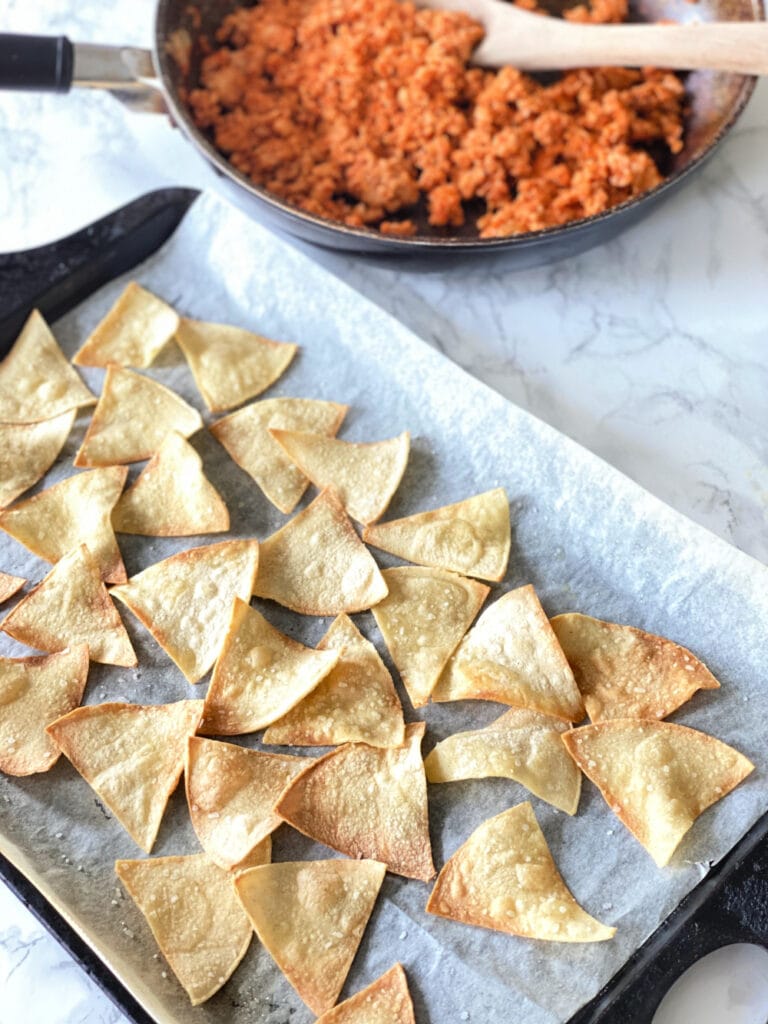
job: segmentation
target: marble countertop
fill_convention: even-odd
[[[768,310],[763,291],[768,274],[768,83],[761,83],[731,138],[696,179],[643,222],[604,247],[545,268],[514,272],[492,259],[427,273],[379,265],[301,245],[306,253],[401,320],[417,334],[505,396],[591,449],[668,503],[758,559],[768,562]],[[0,252],[27,248],[67,234],[145,191],[174,184],[216,189],[216,178],[164,117],[129,113],[107,95],[79,92],[65,97],[0,95]],[[125,1019],[4,888],[0,887],[0,1024],[117,1024]],[[0,31],[67,33],[74,40],[146,45],[151,37],[152,0],[7,0],[0,11]],[[711,1017],[695,1016],[699,1024],[764,1024],[768,982],[745,1002],[736,995],[727,1015],[709,999]],[[53,994],[30,1009],[29,992]],[[683,1010],[663,1023],[695,1019]]]

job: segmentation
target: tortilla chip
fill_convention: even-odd
[[[518,782],[540,798],[571,815],[576,814],[581,788],[581,774],[561,743],[561,734],[568,730],[569,725],[556,718],[520,708],[513,708],[484,728],[452,735],[436,745],[424,761],[428,783],[439,783],[491,777],[508,778]]]
[[[199,681],[211,667],[222,649],[235,597],[249,601],[259,561],[259,546],[256,540],[229,540],[180,552],[148,567],[123,585],[112,589],[111,594],[130,608],[191,683]]]
[[[105,367],[111,364],[141,368],[149,367],[161,350],[172,337],[179,323],[179,317],[173,308],[135,282],[130,282],[105,317],[97,326],[73,358],[73,363],[80,366]]]
[[[307,862],[281,862],[245,871],[235,878],[235,889],[259,938],[299,996],[315,1014],[322,1014],[336,1003],[370,917],[385,874],[385,865],[371,860],[319,860]]]
[[[719,688],[719,683],[702,662],[687,649],[671,641],[636,628],[606,622],[581,614],[572,613],[553,617],[551,625],[570,664],[590,718],[594,722],[619,718],[663,719],[692,697],[697,690]]]
[[[571,894],[558,871],[530,804],[525,802],[487,820],[479,826],[445,864],[438,877],[426,907],[429,913],[466,923],[529,938],[570,943],[603,941],[614,937],[615,928],[604,925],[585,912]]]
[[[315,1024],[415,1024],[414,1011],[403,967],[398,963],[368,986],[318,1018]]]
[[[30,424],[14,424],[0,423],[0,509],[10,505],[13,500],[40,480],[57,458],[69,434],[76,415],[76,410],[72,409],[50,419]]]
[[[285,371],[297,352],[298,346],[292,343],[278,342],[238,327],[186,319],[182,319],[176,333],[176,342],[183,351],[202,397],[210,410],[216,412],[228,410],[261,393],[274,383]]]
[[[388,596],[371,610],[415,709],[426,704],[445,666],[477,614],[490,590],[488,586],[445,570],[413,566],[385,569],[382,573],[389,590]]]
[[[349,515],[362,524],[372,523],[384,513],[402,479],[408,458],[410,446],[410,433],[406,431],[391,440],[368,443],[353,443],[309,432],[270,428],[270,433],[290,458],[318,488],[333,487]]]
[[[41,314],[35,309],[30,315],[10,352],[0,365],[0,421],[4,423],[33,423],[48,420],[70,410],[83,406],[95,404],[96,399],[70,365]]]
[[[187,802],[193,827],[206,854],[223,870],[236,869],[281,823],[281,819],[273,812],[274,805],[288,784],[310,761],[306,758],[263,752],[195,736],[189,739],[185,769]]]
[[[510,554],[511,534],[509,505],[503,488],[496,488],[456,503],[395,520],[366,527],[362,534],[365,542],[409,561],[491,581],[500,581],[505,575]]]
[[[562,652],[533,587],[528,585],[506,593],[486,610],[455,651],[432,694],[432,700],[439,702],[472,699],[492,700],[549,714],[568,722],[579,722],[584,716],[583,704],[571,670]]]
[[[0,571],[0,605],[8,600],[23,587],[26,582],[25,578],[12,575]]]
[[[318,650],[335,650],[339,652],[339,661],[315,689],[289,712],[269,727],[263,737],[263,743],[317,746],[334,745],[350,742],[362,742],[379,747],[399,746],[403,743],[405,734],[403,711],[390,674],[372,644],[364,638],[347,615],[340,615],[333,623],[318,645]]]
[[[77,467],[104,466],[129,463],[148,459],[159,449],[168,433],[173,430],[187,438],[203,426],[200,414],[172,391],[152,379],[122,368],[110,365],[107,370],[102,393],[83,441],[73,463]]]
[[[661,868],[667,864],[684,836],[702,812],[727,794],[753,771],[753,764],[735,749],[704,733],[671,723],[627,719],[604,722],[564,733],[562,740],[581,769],[597,786],[611,809],[646,849]]]
[[[330,489],[320,493],[311,504],[280,529],[262,542],[260,568],[254,591],[255,596],[271,599],[292,610],[307,615],[332,616],[366,610],[386,596],[387,587],[374,560],[359,538],[337,497]]]
[[[171,431],[166,436],[159,449],[134,483],[119,500],[112,514],[112,522],[115,530],[122,533],[156,536],[185,536],[228,531],[230,523],[227,507],[218,492],[204,475],[201,458],[190,444],[178,433]]]
[[[16,659],[0,658],[0,771],[17,777],[48,771],[60,756],[60,750],[46,733],[46,726],[79,705],[85,688],[89,661],[87,644],[80,644],[60,653]]]
[[[109,583],[124,583],[127,576],[112,524],[111,513],[121,494],[128,472],[127,468],[117,466],[75,474],[0,514],[0,528],[41,558],[54,564],[75,547],[85,542],[98,566],[102,579]]]
[[[352,858],[368,858],[381,861],[394,873],[426,881],[434,876],[429,830],[426,782],[420,748],[426,725],[422,722],[407,725],[405,743],[396,748],[378,748],[365,744],[347,744],[323,756],[297,776],[276,805],[275,811],[294,828],[308,836]]]
[[[235,599],[225,640],[215,668],[206,700],[204,733],[216,735],[232,735],[253,732],[278,719],[312,691],[331,670],[338,660],[338,653],[314,650],[280,633],[257,611],[245,601]]]
[[[78,643],[88,643],[90,661],[134,668],[137,662],[130,640],[108,591],[101,580],[98,566],[84,543],[60,559],[48,575],[13,608],[0,625],[0,629],[21,642],[40,650],[56,652]]]
[[[320,400],[299,398],[273,398],[254,403],[212,425],[209,429],[237,464],[254,479],[270,502],[285,514],[291,514],[309,484],[309,480],[290,460],[269,432],[269,427],[309,431],[327,436],[333,436],[337,433],[349,406]]]
[[[148,860],[120,860],[115,862],[115,870],[121,882],[144,916],[163,955],[194,1005],[201,1004],[217,992],[232,974],[246,953],[252,938],[251,925],[233,889],[230,876],[208,860],[204,853],[194,855],[161,857]]]
[[[140,847],[148,854],[153,847],[168,800],[178,784],[183,768],[188,737],[195,733],[202,716],[203,702],[191,700],[169,704],[144,706],[122,703],[105,703],[78,708],[49,725],[47,731],[68,759]]]

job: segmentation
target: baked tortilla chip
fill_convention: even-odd
[[[333,487],[349,515],[362,524],[372,523],[384,513],[400,483],[405,470],[410,448],[410,435],[407,431],[389,440],[367,443],[353,443],[309,432],[270,428],[270,433],[300,470],[320,489]]]
[[[408,561],[492,581],[500,581],[506,573],[511,545],[511,531],[509,506],[504,488],[496,488],[456,503],[395,520],[366,527],[363,533],[365,542]]]
[[[296,344],[275,341],[238,327],[186,319],[182,320],[176,332],[176,342],[183,351],[202,397],[210,410],[216,412],[232,409],[267,389],[284,373],[299,348]]]
[[[378,748],[365,744],[347,744],[323,756],[297,776],[276,805],[275,811],[298,831],[352,858],[368,858],[384,862],[392,873],[427,881],[434,876],[429,830],[426,781],[420,748],[426,725],[421,722],[407,725],[405,743],[400,747]]]
[[[128,579],[112,525],[111,515],[123,489],[128,471],[126,467],[115,466],[76,474],[63,480],[0,514],[0,528],[41,558],[54,564],[75,547],[84,542],[98,565],[102,580],[108,583],[121,583]]]
[[[162,857],[148,860],[120,860],[115,862],[115,870],[121,882],[144,916],[163,955],[194,1005],[201,1004],[217,992],[232,974],[246,953],[252,938],[251,925],[233,889],[230,876],[215,865],[203,854]]]
[[[415,1024],[414,1011],[403,967],[398,963],[368,986],[324,1014],[317,1020],[315,1024]]]
[[[306,758],[264,752],[196,736],[189,739],[185,769],[186,793],[192,824],[205,853],[222,869],[231,870],[239,866],[282,822],[272,809],[286,786],[310,761]]]
[[[271,435],[268,428],[276,428],[309,431],[331,437],[336,434],[349,407],[333,402],[301,398],[275,398],[256,402],[212,425],[209,429],[237,464],[254,479],[270,502],[286,515],[291,513],[309,485],[309,480],[289,459],[284,451]]]
[[[161,350],[173,336],[179,322],[179,317],[173,308],[135,282],[130,282],[107,314],[97,326],[73,358],[73,363],[80,366],[105,367],[111,364],[141,368],[149,367]]]
[[[76,415],[76,410],[72,409],[52,418],[35,423],[25,424],[0,423],[0,509],[8,506],[17,497],[40,480],[57,458],[69,434]]]
[[[260,568],[254,591],[257,596],[271,599],[299,613],[310,615],[329,616],[366,610],[386,596],[387,588],[376,563],[360,539],[333,490],[325,490],[320,493],[310,505],[262,543]]]
[[[134,668],[138,662],[124,626],[106,588],[101,580],[98,566],[85,545],[81,545],[59,560],[50,573],[13,608],[0,625],[0,629],[17,640],[37,649],[52,652],[60,651],[75,644],[87,643],[91,661]]]
[[[705,733],[671,723],[626,719],[608,721],[567,732],[561,737],[579,767],[598,787],[609,806],[661,867],[668,863],[682,839],[703,811],[726,795],[750,774],[754,767],[749,760],[733,748]]]
[[[173,430],[187,438],[203,426],[200,414],[172,391],[152,379],[111,364],[107,369],[102,393],[83,441],[73,464],[79,467],[102,466],[130,463],[150,458],[160,447],[168,433]]]
[[[416,709],[426,704],[445,666],[477,614],[490,590],[489,586],[445,570],[424,567],[408,566],[382,570],[389,594],[371,610],[390,654],[399,672],[412,704]]]
[[[121,703],[105,703],[78,708],[49,725],[47,731],[67,758],[140,847],[148,854],[153,847],[168,800],[178,784],[183,768],[188,738],[195,733],[202,717],[203,701],[189,700],[170,704],[145,706]]]
[[[45,731],[47,725],[79,706],[85,688],[89,661],[87,644],[80,644],[67,650],[49,655],[0,660],[0,771],[17,777],[48,771],[60,756],[60,750]]]
[[[719,688],[719,683],[702,662],[687,649],[669,640],[633,627],[614,624],[580,614],[572,613],[553,617],[551,625],[570,664],[583,697],[587,713],[593,722],[619,718],[663,719],[692,697],[697,690]]]
[[[339,661],[313,691],[285,715],[269,727],[262,738],[264,743],[314,746],[335,745],[350,742],[363,742],[372,746],[387,747],[402,745],[405,734],[403,711],[390,674],[372,644],[366,640],[346,615],[340,615],[317,646],[319,650],[335,650],[339,652]]]
[[[440,872],[426,907],[429,913],[477,926],[535,939],[573,943],[602,941],[614,937],[615,928],[604,925],[585,912],[571,894],[558,871],[530,804],[522,803],[485,821],[451,857]]]
[[[532,586],[528,585],[508,592],[486,609],[455,651],[432,694],[432,700],[440,702],[468,699],[492,700],[549,714],[568,722],[578,722],[585,716],[582,700],[570,668]]]
[[[180,552],[150,566],[123,585],[112,589],[111,594],[125,604],[143,624],[191,683],[199,681],[211,667],[222,649],[235,598],[249,600],[259,561],[259,546],[256,540],[229,540]]]
[[[230,523],[227,507],[218,492],[208,480],[203,471],[201,458],[190,444],[178,433],[171,431],[166,436],[159,449],[133,484],[119,500],[112,513],[112,524],[117,532],[156,536],[186,536],[228,531]]]
[[[315,1014],[322,1014],[336,1003],[370,917],[385,874],[385,865],[371,860],[319,860],[307,862],[281,862],[245,871],[235,878],[235,889],[259,938],[299,996]]]
[[[35,309],[28,318],[12,349],[0,365],[0,423],[32,423],[48,420],[70,410],[96,403],[96,399],[70,365],[41,314]]]
[[[236,599],[222,649],[214,670],[206,701],[204,733],[215,735],[233,735],[257,731],[278,719],[312,691],[331,670],[338,660],[338,652],[314,650],[280,633],[256,610],[245,601]]]
[[[569,729],[569,725],[556,718],[520,708],[513,708],[484,728],[455,734],[437,744],[424,761],[428,783],[441,783],[489,777],[509,778],[523,785],[535,795],[571,815],[576,814],[581,788],[581,773],[564,748],[560,736]]]
[[[26,582],[25,578],[12,575],[0,571],[0,605],[8,600],[23,587]]]

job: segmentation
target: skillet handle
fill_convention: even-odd
[[[0,89],[67,93],[72,85],[74,62],[74,46],[66,36],[35,36],[1,33],[0,38]]]

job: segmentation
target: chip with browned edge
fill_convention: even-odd
[[[398,963],[368,986],[328,1011],[317,1020],[315,1024],[415,1024],[414,1010],[403,967]]]
[[[0,572],[0,605],[8,600],[24,586],[26,579],[2,572]]]
[[[106,367],[110,364],[143,368],[150,366],[163,347],[170,341],[179,323],[179,317],[172,307],[135,282],[130,282],[107,314],[100,322],[73,358],[73,364],[84,366]]]
[[[76,410],[72,409],[50,419],[28,424],[0,423],[0,509],[8,506],[17,497],[40,480],[57,458],[69,434],[76,415]]]

